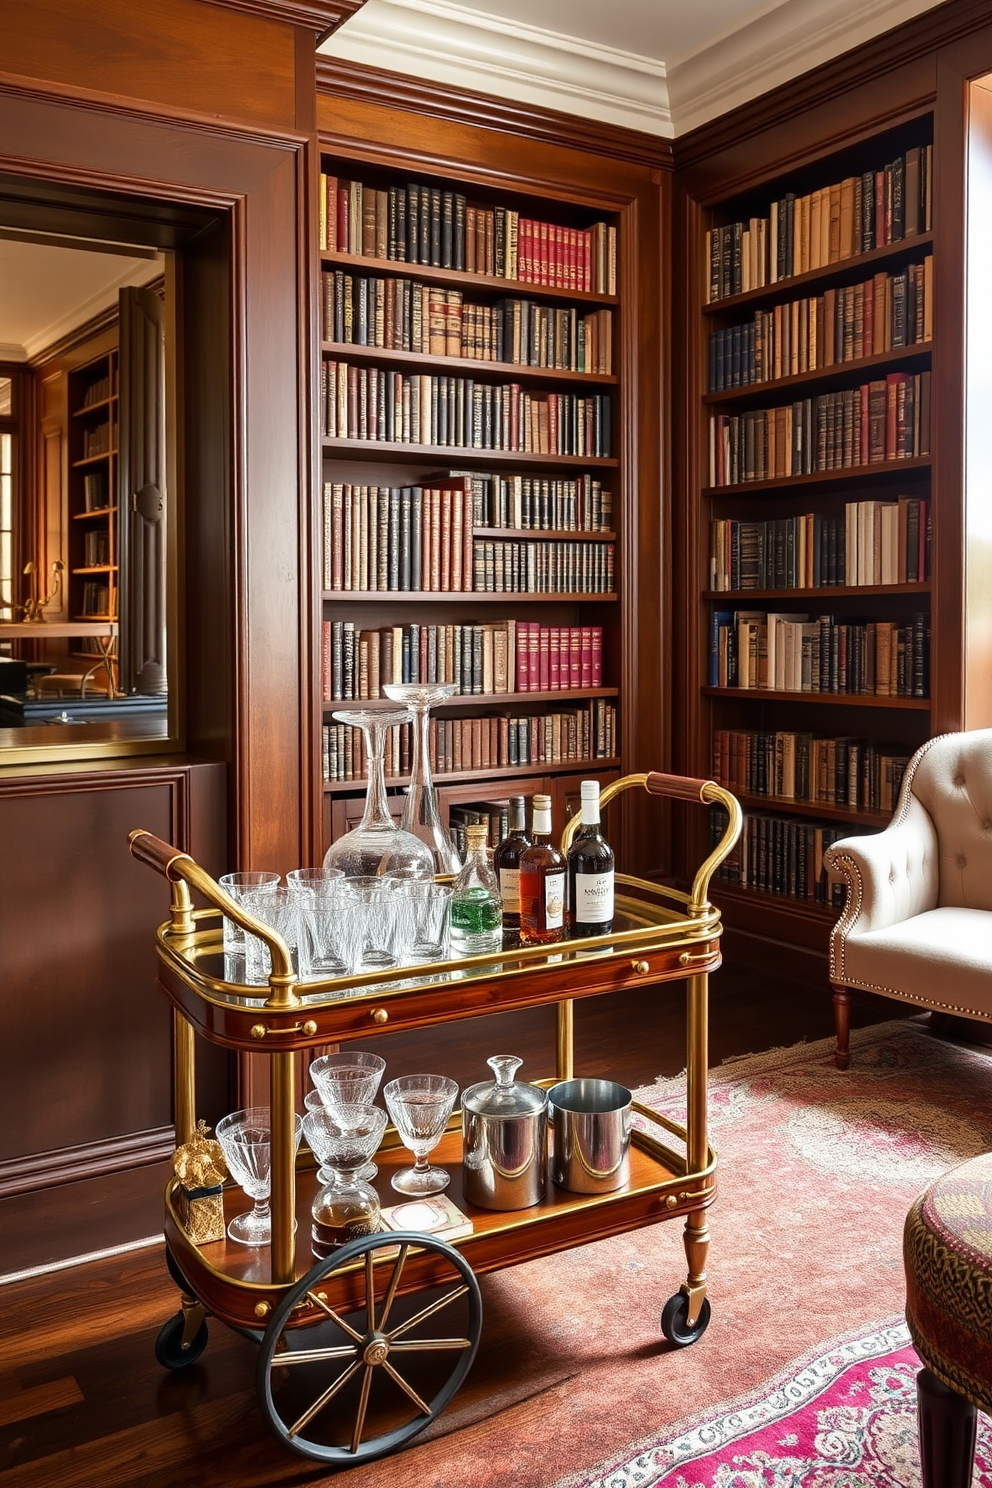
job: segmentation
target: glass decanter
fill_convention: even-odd
[[[456,683],[431,684],[427,683],[386,683],[382,690],[390,699],[407,707],[414,718],[411,778],[400,826],[427,844],[433,854],[436,874],[457,874],[462,864],[448,831],[442,824],[430,766],[429,735],[430,709],[454,695],[459,690]]]
[[[450,908],[450,946],[453,953],[467,955],[501,950],[502,944],[503,910],[496,873],[489,860],[486,842],[489,829],[483,824],[473,824],[466,827],[467,850],[465,863],[455,879]]]
[[[415,877],[432,878],[435,872],[433,852],[418,837],[396,825],[391,816],[386,791],[384,761],[386,729],[410,721],[410,713],[405,709],[392,711],[354,710],[337,711],[332,715],[336,720],[362,729],[365,739],[368,776],[365,808],[360,824],[332,843],[324,855],[323,867],[341,869],[348,878],[405,870]]]
[[[362,1235],[376,1233],[380,1226],[380,1202],[375,1190],[359,1176],[361,1171],[380,1144],[387,1120],[385,1111],[370,1105],[346,1106],[333,1113],[326,1108],[309,1110],[303,1120],[303,1129],[309,1145],[322,1164],[321,1172],[330,1171],[330,1181],[324,1183],[313,1202],[311,1240],[314,1253],[323,1258],[342,1245]]]

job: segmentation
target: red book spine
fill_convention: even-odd
[[[529,667],[529,631],[532,622],[518,621],[516,627],[516,692],[526,692],[530,690]]]
[[[592,688],[592,627],[584,625],[581,629],[580,669],[580,687],[585,688]]]
[[[528,634],[528,673],[530,684],[530,690],[535,691],[540,690],[541,685],[540,674],[540,625],[536,622],[532,622],[529,627]]]
[[[539,689],[546,692],[550,687],[550,628],[546,626],[539,626]]]
[[[560,662],[561,627],[553,625],[550,628],[549,641],[549,686],[552,691],[561,689]]]
[[[522,282],[531,282],[531,255],[532,251],[531,236],[531,225],[530,220],[521,217],[518,221],[518,266],[517,279]]]
[[[581,627],[575,626],[569,628],[569,687],[577,690],[581,685]]]
[[[602,687],[602,667],[603,635],[602,626],[592,627],[591,644],[591,687],[596,688]]]

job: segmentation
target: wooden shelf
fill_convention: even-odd
[[[502,781],[530,778],[536,776],[588,773],[593,770],[602,771],[620,768],[620,761],[617,757],[578,760],[538,761],[522,766],[495,766],[478,770],[465,770],[454,772],[432,772],[435,785],[455,784],[461,782],[484,782],[496,790]],[[323,781],[324,795],[361,794],[366,788],[365,775],[348,781]],[[386,791],[402,789],[410,783],[410,775],[386,776]]]
[[[118,403],[118,393],[113,393],[104,399],[78,408],[73,411],[73,417],[80,418],[86,418],[97,412],[106,412]]]
[[[117,566],[108,564],[85,567],[73,567],[71,571],[73,575],[113,574],[117,574]]]
[[[706,685],[701,690],[704,696],[740,700],[774,702],[797,702],[805,704],[824,704],[860,707],[929,711],[931,704],[929,698],[903,697],[840,693],[789,691],[754,688],[721,687]]]
[[[331,601],[363,602],[373,601],[386,602],[475,603],[479,602],[505,604],[508,600],[520,604],[543,603],[614,603],[619,598],[615,592],[602,593],[568,592],[539,593],[522,591],[423,591],[378,590],[374,591],[324,591],[324,600]]]
[[[321,351],[342,359],[404,367],[414,370],[421,368],[465,375],[482,372],[485,380],[495,377],[505,380],[565,383],[594,386],[617,386],[618,378],[612,374],[584,372],[561,368],[535,366],[477,358],[469,358],[335,342],[322,342]]]
[[[324,250],[320,255],[322,267],[350,269],[370,277],[399,277],[415,279],[456,289],[471,290],[488,298],[521,298],[583,304],[595,308],[616,306],[620,302],[618,296],[583,290],[530,284],[515,280],[398,260],[374,258]]]
[[[487,450],[454,446],[439,446],[386,441],[354,440],[323,436],[320,443],[325,454],[353,456],[366,462],[386,456],[393,461],[412,462],[428,460],[431,464],[466,465],[482,468],[493,465],[506,467],[587,469],[592,468],[618,469],[619,461],[616,457],[547,454],[527,451]]]
[[[747,887],[743,885],[714,880],[711,886],[711,896],[715,904],[722,910],[725,903],[744,908],[782,909],[816,922],[827,929],[835,923],[841,912],[839,908],[810,900]]]
[[[911,475],[918,472],[930,472],[932,457],[928,455],[831,470],[759,480],[740,482],[727,485],[703,488],[702,495],[707,498],[770,493],[790,494],[809,487],[838,487],[863,486],[865,482],[887,477]]]
[[[91,520],[95,518],[104,519],[115,514],[117,510],[116,504],[108,507],[79,511],[72,513],[72,520],[77,521]]]
[[[813,286],[826,286],[848,280],[856,282],[887,265],[924,256],[933,249],[933,233],[928,232],[901,239],[869,252],[834,261],[828,265],[801,274],[788,277],[738,295],[729,296],[700,306],[703,316],[734,314],[759,304],[807,297],[802,292]]]
[[[814,803],[796,799],[753,795],[735,790],[738,801],[747,812],[759,811],[775,815],[784,814],[801,816],[812,819],[882,827],[888,825],[892,818],[893,811],[875,811],[825,803]]]
[[[705,590],[701,597],[708,601],[742,604],[755,600],[782,600],[789,601],[810,598],[819,599],[824,596],[843,599],[896,595],[927,596],[931,591],[931,583],[922,583],[852,586],[844,585],[786,589],[716,590]]]
[[[566,529],[501,528],[474,527],[473,532],[474,537],[511,540],[535,541],[539,540],[603,542],[616,540],[616,533],[612,531],[595,531]]]
[[[510,703],[530,703],[569,702],[600,698],[618,697],[619,688],[564,689],[500,693],[479,693],[457,694],[432,706],[432,714],[441,709],[452,709],[456,707],[501,706]],[[362,709],[388,711],[404,706],[386,697],[372,698],[324,700],[322,706],[325,712]]]
[[[82,468],[92,466],[98,462],[105,461],[117,455],[119,450],[115,447],[105,451],[71,461],[72,468]]]
[[[766,402],[769,395],[811,385],[839,386],[858,382],[864,374],[883,368],[887,370],[918,364],[930,364],[933,342],[927,341],[852,360],[834,363],[808,371],[759,382],[754,382],[717,392],[707,392],[702,399],[703,404],[710,407],[745,401]]]

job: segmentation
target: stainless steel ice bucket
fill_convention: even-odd
[[[567,1190],[582,1193],[606,1193],[617,1189],[629,1182],[629,1151],[632,1120],[631,1091],[616,1082],[587,1078],[559,1082],[548,1091],[553,1137],[552,1177],[555,1184]]]
[[[548,1174],[547,1095],[541,1088],[512,1079],[522,1060],[514,1056],[495,1056],[488,1061],[496,1075],[496,1081],[473,1085],[463,1093],[463,1190],[465,1199],[472,1205],[491,1210],[514,1210],[534,1205],[545,1195]]]

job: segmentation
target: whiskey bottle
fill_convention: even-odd
[[[600,789],[598,781],[581,781],[581,823],[568,850],[568,904],[571,936],[579,938],[609,933],[612,928],[614,913],[614,853],[602,836],[600,824]]]
[[[525,808],[525,796],[512,796],[509,801],[508,831],[495,850],[492,863],[497,873],[503,909],[503,927],[517,929],[520,923],[519,862],[522,854],[531,843],[526,831]]]
[[[537,793],[533,798],[532,840],[519,859],[520,931],[521,940],[527,943],[552,944],[563,940],[565,935],[564,907],[567,861],[552,841],[551,797]]]

